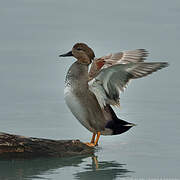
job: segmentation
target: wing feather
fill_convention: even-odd
[[[112,53],[106,56],[100,57],[102,58],[97,58],[93,60],[89,73],[89,78],[90,80],[94,78],[98,73],[101,69],[107,68],[116,64],[125,64],[133,62],[133,63],[142,62],[145,60],[148,55],[148,52],[144,49],[135,49],[137,50],[126,51],[122,52]]]
[[[102,101],[104,102],[99,104],[103,107],[103,104],[119,105],[119,99],[120,91],[123,92],[125,87],[126,87],[128,82],[132,79],[140,78],[148,75],[160,69],[164,68],[168,66],[168,63],[164,62],[152,62],[154,63],[139,62],[135,63],[131,62],[132,63],[122,64],[118,64],[102,69],[101,70],[93,80],[93,81],[90,86],[91,86],[91,90],[95,93],[96,97],[98,96],[97,100],[98,99],[101,99],[101,103]],[[97,88],[99,93],[97,94],[96,95]],[[99,97],[102,96],[104,97]]]

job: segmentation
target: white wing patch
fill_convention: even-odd
[[[106,100],[107,98],[104,90],[101,84],[99,83],[101,82],[99,82],[94,79],[90,81],[89,84],[89,90],[93,93],[94,93],[101,108],[105,108],[104,107],[106,104]]]

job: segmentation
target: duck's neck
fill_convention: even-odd
[[[68,73],[67,73],[65,82],[66,86],[71,86],[74,90],[78,89],[76,90],[81,91],[87,89],[88,89],[88,65],[86,64],[82,64],[76,61],[76,62],[72,64],[68,71]]]

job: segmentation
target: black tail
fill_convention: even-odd
[[[112,120],[107,122],[106,126],[104,127],[107,128],[108,128],[112,130],[113,131],[112,135],[122,134],[123,133],[127,131],[132,127],[136,125],[135,124],[127,122],[118,118],[113,110],[110,106],[106,106],[110,112],[112,116]]]

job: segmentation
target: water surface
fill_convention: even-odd
[[[180,178],[179,168],[180,164],[180,110],[180,84],[179,75],[180,58],[179,54],[180,40],[180,0],[164,1],[145,1],[141,0],[135,1],[113,1],[103,0],[95,1],[69,0],[65,1],[51,0],[33,0],[29,1],[21,0],[7,1],[0,1],[0,20],[1,24],[0,33],[0,91],[0,131],[28,136],[57,139],[79,139],[86,142],[90,139],[91,135],[71,114],[65,104],[63,97],[64,81],[65,75],[70,65],[75,61],[71,58],[62,58],[58,64],[58,55],[69,51],[75,42],[84,42],[93,48],[97,57],[113,52],[130,49],[145,48],[150,52],[148,61],[168,61],[171,66],[143,79],[132,81],[125,92],[121,96],[121,108],[115,110],[120,118],[138,125],[122,135],[116,136],[101,137],[99,147],[93,157],[81,157],[66,159],[45,159],[0,161],[0,179],[70,179],[118,179],[123,177],[127,179],[134,178]]]

